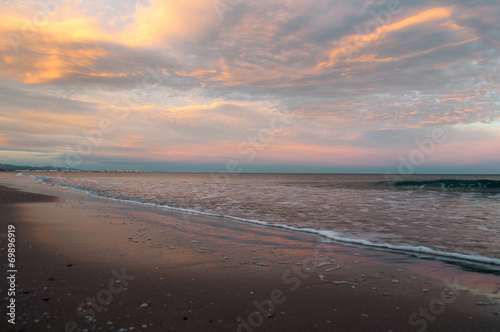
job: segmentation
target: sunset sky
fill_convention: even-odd
[[[0,1],[0,164],[49,165],[89,170],[126,169],[165,171],[270,171],[311,172],[500,173],[500,4],[498,0],[456,1],[410,1],[269,0],[263,1],[235,0],[104,0],[96,1],[74,0]]]

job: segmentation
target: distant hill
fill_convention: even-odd
[[[0,164],[0,171],[12,171],[23,170],[34,171],[38,170],[51,171],[67,171],[69,170],[74,171],[78,171],[75,169],[60,167],[44,166],[40,167],[28,166],[24,166],[5,164]]]

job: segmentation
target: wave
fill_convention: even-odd
[[[329,230],[320,230],[312,228],[303,228],[277,223],[271,223],[259,220],[248,219],[227,215],[175,207],[167,205],[148,202],[147,200],[143,200],[133,199],[125,196],[119,197],[101,194],[100,190],[96,190],[85,186],[77,185],[65,185],[57,183],[58,177],[31,175],[25,175],[20,173],[16,176],[24,176],[33,178],[43,184],[85,193],[90,196],[109,199],[124,202],[158,207],[185,213],[222,218],[269,227],[316,235],[341,243],[407,254],[426,255],[434,257],[438,259],[452,259],[472,263],[479,263],[500,266],[500,259],[481,256],[477,256],[451,252],[441,251],[422,246],[397,245],[386,243],[379,243],[367,240],[356,238],[351,238],[335,231]],[[457,181],[464,183],[471,182],[462,180],[437,180],[435,181],[400,181],[400,183],[419,183],[420,188],[422,182],[436,184],[444,181],[454,183]],[[477,182],[487,181],[495,183],[500,186],[500,181],[488,180],[477,180]],[[417,184],[400,184],[400,186],[417,186]]]
[[[473,191],[498,192],[500,193],[500,181],[487,179],[473,180],[442,179],[440,180],[412,181],[381,182],[374,183],[377,185],[384,185],[394,187],[409,187],[421,189],[427,188],[430,189],[435,189],[439,188],[443,190],[452,189],[450,190]]]

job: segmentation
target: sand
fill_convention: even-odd
[[[15,325],[9,323],[6,313],[1,316],[0,330],[13,331],[307,331],[500,331],[500,280],[498,267],[474,266],[421,258],[409,255],[346,246],[306,234],[256,226],[234,221],[176,212],[158,208],[90,197],[84,194],[38,184],[33,179],[16,177],[12,174],[1,174],[0,183],[8,187],[0,187],[0,234],[6,234],[8,225],[16,227],[16,314]],[[1,289],[4,309],[8,303],[6,280]],[[3,249],[0,258],[6,271],[7,251]],[[1,237],[0,247],[7,249],[7,238]]]

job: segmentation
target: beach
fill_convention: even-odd
[[[345,245],[314,235],[258,225],[90,196],[84,193],[43,185],[30,178],[8,173],[0,175],[1,234],[6,234],[9,225],[15,226],[16,260],[15,324],[10,324],[6,315],[2,316],[1,329],[11,331],[171,331],[487,331],[500,331],[500,282],[498,266],[481,265],[421,258],[412,255]],[[1,259],[7,275],[7,238],[1,237]],[[7,306],[7,288],[2,284],[2,298]]]

